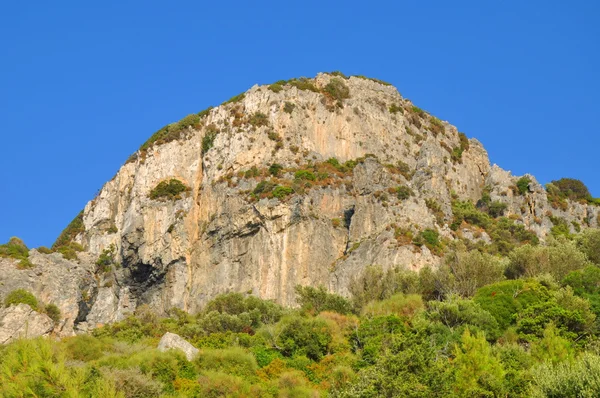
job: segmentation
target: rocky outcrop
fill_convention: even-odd
[[[185,354],[188,361],[192,361],[198,353],[200,351],[184,339],[178,335],[173,333],[167,332],[163,336],[159,342],[158,346],[158,350],[164,352],[171,349],[176,349],[180,350]]]
[[[174,306],[194,313],[217,294],[232,291],[247,292],[288,305],[295,304],[295,285],[324,285],[332,292],[347,295],[349,282],[371,264],[417,270],[426,265],[438,265],[439,257],[424,245],[415,245],[409,237],[431,228],[450,241],[459,237],[490,242],[487,233],[468,229],[453,231],[449,226],[452,220],[452,200],[478,201],[486,193],[492,201],[506,203],[505,216],[533,231],[544,241],[556,217],[563,218],[570,227],[598,227],[598,206],[570,202],[565,209],[551,207],[545,190],[532,178],[526,196],[515,191],[516,177],[489,162],[487,152],[477,140],[464,137],[453,126],[418,109],[392,86],[360,77],[343,78],[321,73],[314,79],[269,87],[258,85],[221,106],[185,119],[190,123],[162,129],[132,157],[84,208],[82,231],[74,239],[86,249],[78,262],[63,261],[58,254],[44,255],[33,252],[34,269],[20,270],[0,258],[0,265],[11,287],[26,287],[47,301],[55,302],[64,313],[66,325],[84,330],[119,320],[144,303],[163,314]],[[163,196],[151,194],[159,183],[175,179],[189,189]],[[100,254],[114,247],[114,265],[101,272],[94,263]],[[330,83],[337,78],[348,88],[349,98],[338,96]],[[10,289],[0,285],[0,297]]]
[[[60,253],[42,254],[35,249],[30,251],[29,260],[33,264],[33,268],[19,269],[15,260],[0,257],[0,301],[4,299],[9,293],[17,289],[23,289],[29,291],[40,301],[45,304],[55,304],[61,312],[61,319],[55,328],[55,333],[59,336],[65,336],[72,335],[76,323],[85,320],[97,293],[97,283],[94,277],[94,267],[95,256],[84,253],[79,253],[80,261],[65,260]]]
[[[17,305],[12,305],[7,308],[0,310],[0,344],[7,344],[19,338],[33,338],[43,336],[47,336],[54,330],[54,322],[47,315],[36,312],[28,304],[19,304]]]
[[[451,197],[477,202],[487,185],[491,187],[491,197],[508,204],[507,214],[544,237],[552,226],[546,214],[550,209],[543,189],[535,181],[529,186],[533,194],[518,198],[511,189],[517,179],[495,166],[491,168],[486,151],[476,139],[468,140],[468,149],[454,126],[429,116],[400,95],[395,88],[355,76],[344,80],[351,94],[340,106],[322,93],[286,85],[278,92],[254,85],[243,98],[211,110],[206,117],[176,140],[152,147],[124,166],[84,210],[85,231],[77,240],[95,255],[114,243],[125,271],[119,285],[128,287],[132,301],[143,302],[163,311],[174,306],[194,312],[213,296],[228,291],[246,291],[290,305],[294,303],[294,285],[324,285],[336,293],[347,294],[348,282],[368,265],[401,266],[416,270],[439,261],[426,247],[399,243],[394,234],[394,225],[417,232],[426,228],[437,229],[443,236],[453,237],[446,224],[451,219]],[[276,162],[285,168],[278,180],[294,181],[294,171],[333,158],[343,162],[362,159],[352,172],[309,189],[295,188],[296,193],[285,198],[252,198],[250,193],[264,177],[247,173],[254,167],[261,173]],[[156,201],[148,194],[159,182],[175,177],[191,188],[177,201]],[[575,204],[562,217],[597,224],[597,209]],[[393,188],[406,185],[414,194],[406,200],[396,199]],[[311,82],[322,90],[334,77],[323,73]],[[211,149],[202,149],[205,137],[218,130]],[[443,219],[427,203],[438,203]]]

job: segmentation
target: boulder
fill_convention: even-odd
[[[158,345],[158,350],[162,352],[172,349],[178,349],[183,351],[189,361],[193,360],[198,353],[200,351],[187,341],[178,335],[173,333],[167,332],[161,339]]]
[[[54,327],[54,322],[47,315],[39,313],[33,310],[28,304],[11,305],[10,307],[0,310],[0,344],[7,344],[19,338],[32,338],[49,335],[52,331]]]

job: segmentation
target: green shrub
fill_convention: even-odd
[[[66,350],[67,356],[72,359],[87,362],[101,358],[104,355],[107,345],[97,338],[87,334],[82,334],[64,339],[62,342]]]
[[[381,301],[370,301],[362,310],[362,315],[369,317],[386,316],[391,315],[411,317],[425,308],[421,295],[415,294],[406,295],[401,293],[396,293],[395,295]]]
[[[533,380],[533,397],[595,397],[600,396],[600,356],[590,353],[585,353],[572,362],[565,362],[554,365],[550,363],[543,363],[536,367],[532,370]]]
[[[53,251],[47,247],[43,246],[41,246],[37,248],[37,251],[42,254],[49,254],[53,253]]]
[[[271,192],[276,185],[272,182],[268,180],[262,180],[264,181],[259,182],[255,188],[254,188],[253,192],[255,195],[259,195],[263,193],[266,193]]]
[[[70,242],[65,245],[61,246],[56,249],[57,252],[62,254],[63,258],[70,260],[77,260],[77,252],[81,252],[85,249],[79,244],[75,242]]]
[[[112,266],[115,262],[115,255],[116,247],[112,244],[105,248],[99,256],[98,260],[96,261],[96,265],[100,271],[105,273],[110,271]]]
[[[276,132],[272,130],[267,131],[267,135],[269,139],[278,143],[278,145],[276,145],[276,149],[280,149],[282,146],[282,139],[280,135]]]
[[[36,339],[22,339],[2,348],[2,355],[0,355],[0,397],[72,397],[87,396],[118,397],[117,392],[111,384],[106,382],[98,372],[94,372],[81,366],[67,366],[62,350],[50,339],[40,338]]]
[[[328,94],[332,98],[336,100],[340,103],[345,99],[350,98],[350,91],[348,87],[341,79],[337,78],[333,78],[324,88],[324,92]]]
[[[421,232],[421,237],[422,236],[426,244],[433,246],[438,246],[440,242],[439,241],[439,233],[436,231],[432,229],[425,229],[425,230]]]
[[[461,132],[459,132],[458,135],[459,135],[460,147],[463,151],[467,151],[468,150],[470,146],[469,144],[469,140],[465,134]]]
[[[38,301],[36,297],[31,293],[23,289],[17,289],[12,291],[5,297],[4,302],[5,307],[9,307],[11,305],[16,305],[21,303],[29,305],[32,309],[37,310],[38,308]]]
[[[367,266],[363,273],[351,280],[349,286],[350,295],[358,313],[368,302],[385,300],[398,293],[409,294],[421,292],[422,288],[419,274],[414,272],[398,268],[394,268],[384,271],[381,266]]]
[[[586,254],[589,260],[598,265],[600,265],[600,229],[587,229],[578,236],[576,240],[578,248],[584,253]]]
[[[394,114],[400,112],[402,115],[404,112],[404,108],[396,104],[391,104],[388,109],[390,113]]]
[[[550,362],[554,364],[571,360],[573,356],[572,344],[567,339],[560,337],[555,326],[551,321],[546,327],[543,333],[543,337],[538,341],[534,342],[531,346],[531,355],[539,362]]]
[[[219,132],[218,128],[213,124],[212,124],[208,126],[207,127],[205,133],[202,139],[202,154],[204,154],[208,152],[213,146],[214,145],[214,141]]]
[[[404,176],[407,180],[411,180],[413,172],[408,164],[400,160],[399,160],[396,167],[399,173]]]
[[[463,220],[464,221],[472,225],[476,225],[485,229],[490,228],[491,222],[489,215],[480,211],[469,201],[452,201],[452,207],[454,218],[451,228],[457,230]]]
[[[515,316],[525,308],[547,300],[551,297],[549,290],[536,281],[514,280],[508,280],[495,283],[484,286],[478,289],[473,299],[477,303],[497,320],[499,326],[502,331],[506,330],[509,326],[515,324]]]
[[[316,92],[317,94],[319,91],[317,87],[316,87],[311,79],[300,77],[302,78],[288,80],[286,83],[300,90]]]
[[[451,156],[451,160],[455,163],[462,163],[462,159],[463,149],[460,147],[455,147],[452,149]]]
[[[308,318],[297,316],[289,316],[283,318],[276,326],[277,331],[273,337],[274,347],[277,347],[284,356],[289,357],[300,356],[304,355],[310,359],[318,362],[323,356],[327,354],[332,338],[330,328],[325,320],[318,318]]]
[[[0,257],[6,257],[15,259],[20,260],[18,264],[18,269],[24,269],[33,267],[33,264],[29,260],[29,249],[22,240],[16,237],[11,237],[7,243],[0,245]]]
[[[295,104],[294,104],[290,102],[286,101],[283,108],[284,112],[291,114],[295,108]]]
[[[232,375],[247,377],[254,376],[258,366],[254,356],[241,348],[235,347],[216,350],[210,349],[202,349],[194,361],[201,371],[217,371]]]
[[[413,113],[419,116],[419,117],[423,117],[426,115],[425,111],[424,111],[420,108],[416,106],[412,106],[411,109],[412,113]]]
[[[282,199],[294,193],[294,190],[290,187],[289,187],[278,185],[272,191],[272,195],[276,198],[278,199]]]
[[[202,119],[206,117],[210,114],[210,112],[213,108],[214,107],[210,106],[209,107],[201,111],[196,115],[198,115],[200,119]]]
[[[417,246],[422,246],[423,244],[430,250],[437,252],[438,248],[440,247],[439,234],[438,232],[432,229],[427,228],[419,233],[413,240],[413,244]]]
[[[571,286],[575,294],[586,299],[590,302],[591,308],[600,320],[600,267],[593,265],[589,265],[583,269],[571,272],[565,276],[561,282],[562,286]]]
[[[588,265],[588,262],[585,254],[578,250],[577,246],[573,242],[564,240],[556,240],[545,246],[539,246],[525,245],[515,249],[509,254],[509,263],[506,272],[506,276],[510,278],[517,278],[522,276],[531,277],[547,273],[553,275],[558,281],[570,272],[575,270],[582,269]]]
[[[505,210],[507,209],[507,205],[505,203],[497,201],[494,201],[489,204],[488,212],[492,217],[496,218],[504,215]]]
[[[440,283],[443,291],[447,294],[457,294],[461,296],[468,297],[474,295],[478,288],[488,284],[497,282],[502,280],[506,264],[504,260],[494,256],[474,250],[469,251],[458,251],[448,253],[445,258],[445,262],[440,268],[438,275],[438,283]]]
[[[274,176],[278,176],[280,173],[284,168],[282,165],[276,163],[272,163],[274,164],[271,164],[268,170],[270,175]]]
[[[325,311],[329,311],[336,312],[340,314],[347,314],[352,312],[353,306],[348,300],[338,295],[330,293],[322,286],[315,288],[308,286],[303,286],[297,285],[295,288],[297,302],[303,310],[316,314]]]
[[[181,199],[181,194],[191,189],[179,180],[172,178],[173,179],[161,181],[150,193],[149,197],[154,200],[177,200]]]
[[[309,170],[300,170],[296,172],[295,171],[294,178],[298,180],[304,180],[315,181],[316,177],[314,173]]]
[[[71,242],[81,233],[85,232],[85,227],[83,223],[83,211],[81,211],[70,223],[61,233],[52,246],[52,250],[57,250],[59,247],[64,246]]]
[[[249,119],[249,123],[253,126],[255,127],[268,126],[269,124],[268,116],[266,114],[259,112],[255,112]]]
[[[430,125],[430,129],[434,134],[436,136],[439,134],[444,132],[445,130],[443,123],[437,118],[432,116],[429,121]]]
[[[552,185],[558,188],[560,196],[573,200],[587,200],[591,199],[591,195],[586,185],[581,181],[576,179],[568,178],[562,178],[555,181],[551,181]]]
[[[461,392],[465,397],[506,396],[503,387],[505,372],[499,360],[493,353],[483,334],[479,333],[473,336],[467,328],[461,338],[461,345],[455,347],[454,353],[455,357],[453,366],[455,369],[455,376],[454,389]]]
[[[283,85],[287,84],[286,83],[286,82],[282,80],[274,83],[268,86],[268,89],[276,93],[278,93],[282,91],[283,89]]]
[[[47,304],[44,308],[44,313],[57,324],[60,320],[61,316],[61,311],[55,304],[51,303]]]
[[[477,330],[485,333],[486,337],[489,341],[495,341],[501,334],[501,330],[497,321],[491,313],[480,306],[477,302],[451,295],[444,301],[431,301],[427,303],[427,311],[423,314],[430,322],[441,324],[448,328],[455,333],[455,338],[459,336],[465,329]],[[437,328],[429,326],[433,331]]]
[[[205,398],[235,397],[264,396],[268,396],[261,386],[256,385],[252,387],[247,378],[225,374],[220,372],[207,371],[201,375],[195,384],[198,386],[193,396]]]
[[[396,187],[395,191],[399,200],[405,200],[409,198],[413,193],[411,189],[409,187],[405,186],[400,186]]]
[[[278,321],[281,317],[283,313],[282,307],[271,301],[261,299],[251,295],[245,295],[238,293],[228,293],[217,296],[208,303],[204,309],[204,313],[208,313],[214,311],[221,314],[238,315],[247,314],[253,326],[258,326],[265,323],[273,323]]]
[[[260,172],[256,166],[252,166],[251,168],[247,170],[244,174],[244,178],[248,178],[246,179],[252,178],[259,177],[261,173]]]
[[[0,245],[0,257],[9,257],[17,259],[27,258],[29,254],[29,250],[22,240],[16,237],[11,237],[8,243]]]
[[[245,97],[245,93],[241,93],[231,98],[223,103],[222,105],[224,105],[232,103],[236,103],[242,101]]]
[[[560,332],[561,336],[573,341],[584,341],[590,334],[593,330],[595,325],[595,316],[591,310],[589,301],[573,295],[573,290],[568,287],[554,292],[549,300],[534,304],[525,308],[516,315],[517,323],[516,322],[517,331],[522,339],[529,341],[535,341],[543,336],[544,331],[550,322],[554,323]]]
[[[529,191],[529,184],[532,182],[530,178],[526,176],[524,176],[519,179],[516,184],[518,191],[520,195],[524,195],[528,193]]]
[[[347,76],[343,73],[340,71],[332,71],[334,72],[329,72],[330,75],[340,77],[344,79],[348,79],[348,76]]]
[[[123,394],[125,398],[151,398],[164,396],[163,394],[164,384],[151,378],[151,376],[143,373],[138,369],[134,368],[130,369],[103,369],[102,375],[111,380],[114,384],[117,391]]]

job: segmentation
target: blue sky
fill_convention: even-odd
[[[562,177],[583,179],[595,196],[600,196],[596,163],[600,140],[598,121],[600,105],[600,7],[598,1],[381,1],[370,4],[355,1],[249,2],[148,1],[92,2],[60,1],[1,2],[0,9],[0,106],[1,130],[0,181],[0,243],[15,235],[23,238],[30,247],[51,244],[60,232],[128,158],[155,130],[188,114],[222,102],[256,84],[335,70],[379,78],[393,83],[405,97],[484,144],[492,161],[517,175],[530,172],[543,183]]]

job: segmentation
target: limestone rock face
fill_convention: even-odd
[[[173,333],[167,332],[163,336],[159,342],[158,346],[158,350],[164,352],[171,349],[178,349],[184,352],[188,361],[192,361],[198,353],[200,351],[184,339],[178,335]]]
[[[456,127],[425,114],[401,96],[394,87],[358,77],[343,79],[351,95],[340,105],[322,93],[286,85],[278,92],[254,85],[241,100],[212,109],[198,125],[187,130],[180,139],[153,146],[123,167],[84,210],[85,231],[77,240],[96,256],[109,245],[114,244],[124,268],[118,281],[119,289],[126,289],[131,305],[144,302],[163,312],[174,306],[194,312],[215,295],[231,291],[250,292],[286,305],[294,304],[294,285],[324,285],[331,291],[346,295],[350,280],[371,264],[406,267],[415,270],[440,260],[426,248],[399,242],[394,235],[399,226],[415,233],[426,228],[436,229],[444,236],[453,236],[445,224],[452,218],[451,197],[477,202],[486,186],[490,186],[492,199],[508,203],[507,213],[544,238],[552,226],[546,214],[551,209],[542,187],[533,180],[530,195],[518,197],[510,190],[517,178],[489,163],[487,152],[477,140],[471,138],[457,161],[452,155],[462,144]],[[284,167],[280,180],[295,180],[294,171],[333,158],[342,163],[361,158],[355,169],[332,182],[307,189],[295,186],[296,193],[284,198],[252,198],[251,192],[268,176],[247,176],[254,166],[262,174],[274,162]],[[159,182],[175,177],[191,188],[179,200],[156,201],[148,195]],[[597,209],[575,203],[560,216],[592,226],[597,225]],[[311,82],[322,90],[334,77],[322,73]],[[406,185],[414,195],[400,201],[392,189]],[[215,129],[219,131],[210,150],[202,150],[203,139]],[[443,221],[427,203],[437,203],[444,216]],[[119,294],[116,290],[106,299],[113,304]],[[392,105],[403,109],[392,113]],[[258,124],[252,117],[261,114]]]
[[[34,266],[29,269],[18,269],[14,260],[0,257],[0,303],[11,292],[17,289],[23,289],[29,291],[43,304],[54,304],[60,309],[61,319],[54,331],[57,336],[72,336],[75,325],[85,319],[97,292],[96,282],[94,275],[93,257],[86,253],[79,253],[79,262],[65,260],[60,253],[42,254],[35,249],[30,251],[30,260]]]
[[[553,209],[542,186],[532,177],[527,196],[515,192],[517,177],[489,162],[487,152],[478,141],[461,136],[455,127],[425,113],[401,96],[395,87],[359,77],[342,78],[323,73],[308,81],[313,89],[301,89],[290,83],[273,90],[256,85],[238,98],[208,111],[183,128],[162,131],[179,131],[174,139],[161,139],[143,146],[83,209],[84,230],[74,239],[86,249],[77,262],[63,260],[58,254],[44,255],[32,251],[34,269],[18,271],[10,260],[0,259],[0,298],[16,287],[26,287],[46,301],[56,303],[63,311],[65,330],[84,330],[122,319],[143,303],[162,314],[174,307],[195,313],[214,296],[230,291],[247,292],[288,305],[295,305],[295,285],[323,285],[333,292],[347,296],[350,282],[371,264],[417,270],[426,265],[438,266],[440,258],[425,247],[414,245],[409,237],[429,228],[450,240],[460,237],[487,242],[491,239],[484,231],[451,230],[452,199],[478,201],[486,191],[493,200],[507,204],[505,215],[537,233],[543,241],[553,225],[549,216],[564,218],[572,227],[598,227],[599,207],[570,202],[565,209]],[[150,198],[150,194],[160,182],[177,179],[190,189],[168,198]],[[114,246],[115,266],[102,273],[94,263],[100,254]],[[339,79],[348,87],[349,97],[338,100],[329,88],[333,79]],[[320,172],[301,173],[317,164]],[[282,167],[271,175],[269,169],[274,163]],[[276,186],[292,190],[275,193]]]
[[[28,304],[17,304],[0,310],[0,344],[7,344],[19,338],[32,338],[49,335],[52,331],[54,327],[54,322],[47,315],[36,312]]]

